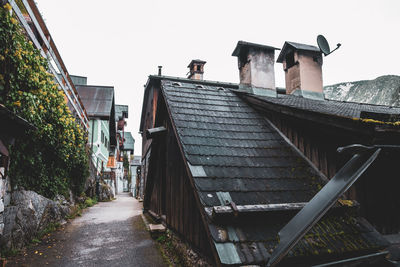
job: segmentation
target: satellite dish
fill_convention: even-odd
[[[323,35],[318,35],[317,37],[317,41],[318,47],[319,47],[321,52],[326,56],[330,54],[339,48],[341,45],[342,44],[338,43],[336,48],[335,49],[331,51],[329,45],[328,41],[326,39]]]

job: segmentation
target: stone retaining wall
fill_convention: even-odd
[[[0,218],[2,221],[0,235],[0,244],[1,250],[8,249],[20,249],[30,243],[33,238],[36,238],[39,233],[45,229],[52,223],[61,222],[70,211],[71,203],[62,196],[57,197],[56,200],[51,200],[40,195],[35,192],[22,190],[11,192],[9,191],[10,187],[7,181],[0,186],[6,185],[6,189],[3,195],[2,201],[3,210],[0,214]]]
[[[15,249],[20,249],[30,243],[33,238],[37,238],[40,233],[47,228],[50,224],[63,222],[66,216],[70,214],[75,204],[74,197],[71,192],[68,199],[60,195],[53,200],[40,195],[33,191],[19,190],[11,192],[11,186],[8,177],[0,180],[0,251]],[[111,201],[114,197],[111,187],[101,183],[99,201]],[[82,203],[87,199],[84,196]],[[79,202],[79,198],[76,200]]]

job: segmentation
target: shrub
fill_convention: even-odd
[[[87,137],[81,126],[70,113],[63,93],[55,82],[53,75],[49,74],[47,60],[41,56],[39,52],[26,37],[17,20],[10,13],[11,6],[7,4],[0,8],[0,102],[35,126],[37,130],[31,130],[23,134],[22,138],[17,139],[10,153],[11,161],[9,173],[13,187],[20,186],[51,198],[58,194],[64,194],[70,189],[78,195],[82,192],[88,173],[88,157],[85,148]]]

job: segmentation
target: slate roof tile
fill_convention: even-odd
[[[226,84],[224,90],[219,89],[221,85],[202,83],[185,79],[178,80],[161,79],[161,89],[178,134],[178,138],[183,147],[184,156],[192,166],[199,166],[204,169],[205,177],[193,177],[197,193],[204,208],[209,209],[215,206],[226,205],[225,200],[232,201],[237,205],[247,205],[307,202],[314,196],[320,185],[324,183],[319,175],[283,138],[262,116],[240,99],[231,89],[234,85]],[[215,223],[210,216],[208,226],[221,257],[233,256],[243,264],[265,263],[270,253],[277,243],[277,233],[289,220],[295,214],[282,213],[278,217],[272,213],[267,216],[267,220],[258,217],[240,222]],[[342,250],[362,253],[382,245],[373,235],[371,229],[363,228],[358,219],[347,215],[343,211],[339,216],[327,214],[296,246],[288,257],[300,257],[305,255],[328,254],[342,257]],[[349,109],[338,111],[334,108],[330,108],[318,102],[311,102],[307,99],[301,99],[290,96],[277,98],[261,98],[263,100],[304,109],[325,110],[332,113],[347,114]]]
[[[221,111],[203,110],[188,109],[186,110],[172,111],[174,115],[180,114],[189,115],[195,115],[205,117],[210,117],[227,118],[246,119],[250,119],[259,118],[252,113],[244,112],[238,112],[234,113]]]
[[[309,189],[309,185],[306,179],[292,178],[275,178],[269,179],[235,178],[199,178],[195,178],[195,184],[198,190],[203,191],[213,191],[236,192],[245,192],[268,191],[289,191],[302,190],[304,191]]]
[[[248,97],[256,98],[266,102],[281,105],[287,107],[297,108],[302,110],[315,112],[323,114],[331,115],[350,118],[361,118],[361,112],[368,112],[386,114],[400,114],[400,107],[393,107],[376,105],[356,103],[352,102],[343,102],[331,100],[325,100],[323,101],[310,99],[292,95],[287,95],[281,94],[276,98],[251,95],[248,95]]]

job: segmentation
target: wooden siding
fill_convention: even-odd
[[[178,143],[166,110],[165,103],[162,96],[160,94],[156,119],[146,119],[150,124],[146,124],[147,128],[152,126],[151,121],[154,121],[154,127],[165,126],[167,129],[166,135],[152,141],[147,150],[151,149],[148,172],[142,172],[146,183],[144,203],[144,208],[150,210],[162,218],[164,218],[168,228],[172,230],[182,239],[187,242],[198,252],[203,255],[211,261],[213,256],[205,227],[194,194],[196,194],[191,185],[184,161],[181,154]]]
[[[166,190],[166,221],[168,226],[173,229],[194,246],[202,251],[206,255],[211,257],[211,252],[209,243],[206,238],[206,234],[199,209],[194,196],[194,192],[191,186],[177,142],[175,137],[171,130],[169,133],[167,147]]]
[[[369,144],[370,142],[369,137],[359,135],[349,139],[350,134],[342,130],[332,127],[322,126],[316,123],[297,120],[289,117],[272,113],[266,113],[266,117],[270,119],[275,126],[290,140],[292,144],[298,148],[328,179],[332,178],[336,173],[348,160],[349,156],[337,154],[337,148],[339,147],[357,143]]]
[[[146,137],[145,131],[150,128],[153,128],[155,124],[155,115],[157,107],[158,99],[158,94],[159,90],[156,86],[152,86],[147,90],[149,90],[148,94],[149,96],[147,99],[147,103],[143,103],[144,107],[145,107],[143,111],[145,114],[144,119],[144,123],[142,135],[142,159],[143,161],[145,155],[146,155],[148,150],[151,145],[152,139],[148,140]]]
[[[337,148],[343,146],[354,144],[363,144],[367,145],[375,143],[374,137],[367,134],[363,135],[337,128],[306,121],[291,118],[282,114],[264,111],[265,116],[270,119],[277,128],[329,179],[333,177],[336,173],[350,158],[350,156],[337,153]],[[400,206],[400,202],[397,191],[400,184],[398,177],[398,171],[395,170],[396,166],[395,160],[399,155],[390,155],[385,153],[381,153],[380,157],[358,181],[346,192],[345,196],[349,199],[355,199],[360,203],[361,215],[367,219],[381,234],[391,234],[400,232],[400,215],[395,214],[394,210],[398,210]]]

